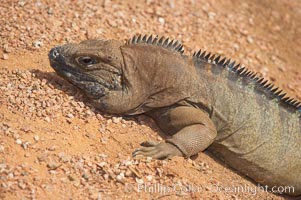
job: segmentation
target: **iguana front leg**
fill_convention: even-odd
[[[217,134],[216,128],[211,120],[207,114],[201,110],[193,107],[185,106],[176,106],[178,107],[173,107],[158,109],[154,111],[147,113],[150,116],[155,120],[158,125],[168,137],[165,142],[160,143],[156,144],[152,142],[146,142],[142,143],[143,147],[134,151],[133,156],[149,156],[158,159],[164,159],[169,158],[175,156],[180,156],[189,157],[196,154],[201,151],[205,150],[214,140]]]

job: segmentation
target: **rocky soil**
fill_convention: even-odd
[[[181,40],[184,44],[187,55],[200,48],[233,58],[283,88],[291,96],[301,100],[301,68],[300,64],[301,50],[301,2],[297,0],[261,0],[239,1],[224,0],[142,1],[129,1],[91,0],[87,1],[3,0],[0,6],[0,168],[0,199],[178,199],[288,199],[289,197],[265,191],[247,178],[230,169],[207,152],[190,159],[176,158],[169,161],[158,161],[147,158],[141,159],[133,159],[130,153],[146,140],[161,141],[158,128],[153,121],[145,116],[129,117],[108,115],[95,110],[78,90],[57,76],[50,67],[47,54],[52,46],[68,42],[78,42],[85,39],[98,38],[112,38],[124,40],[138,33],[145,34],[158,34]]]

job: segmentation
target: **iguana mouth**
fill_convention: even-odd
[[[104,96],[107,90],[113,90],[117,88],[118,88],[121,83],[121,76],[117,74],[112,83],[107,82],[104,78],[103,78],[99,76],[95,77],[92,75],[86,73],[81,70],[68,65],[66,62],[64,55],[60,52],[60,47],[54,47],[50,52],[48,56],[49,56],[50,64],[53,69],[62,77],[77,87],[85,91],[90,98],[97,99]],[[106,74],[107,73],[111,73],[113,72],[106,71]],[[105,71],[103,68],[102,71]]]

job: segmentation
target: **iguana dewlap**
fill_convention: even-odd
[[[115,40],[89,40],[76,44],[68,44],[53,48],[49,54],[50,63],[58,74],[79,88],[91,101],[99,109],[104,112],[131,115],[143,113],[153,118],[167,137],[166,141],[158,144],[151,142],[145,142],[142,148],[135,151],[134,156],[149,156],[159,159],[169,158],[173,156],[183,156],[188,157],[207,149],[234,168],[250,177],[260,184],[267,185],[272,189],[276,187],[294,186],[293,190],[284,192],[291,195],[301,195],[301,103],[291,98],[285,97],[282,91],[250,71],[230,61],[208,53],[199,51],[192,56],[183,55],[183,45],[176,41],[158,37],[136,36],[125,43]]]

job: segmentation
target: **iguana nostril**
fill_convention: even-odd
[[[57,49],[54,49],[53,54],[54,58],[55,57],[59,56],[59,53]]]
[[[54,59],[60,55],[58,50],[57,47],[53,47],[55,48],[52,48],[49,54],[50,57]]]

